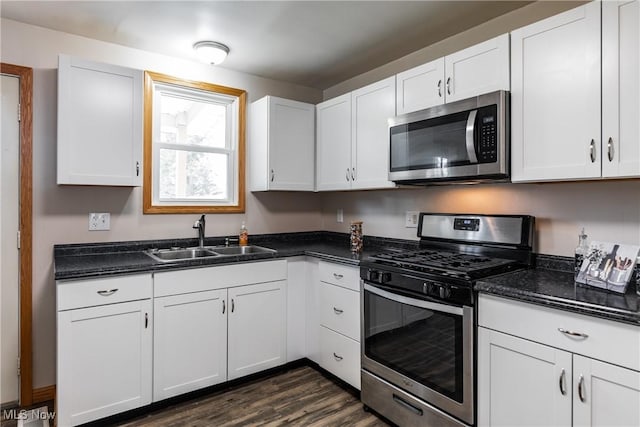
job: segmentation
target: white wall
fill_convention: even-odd
[[[198,215],[142,215],[142,189],[63,186],[56,186],[56,150],[57,54],[64,53],[102,62],[158,72],[188,79],[205,81],[246,90],[249,103],[268,94],[308,102],[321,101],[321,92],[317,90],[187,61],[27,25],[2,18],[0,56],[2,62],[34,68],[33,119],[33,307],[33,386],[37,388],[55,384],[55,287],[53,277],[53,245],[67,243],[196,237],[191,227]],[[313,194],[273,193],[253,195],[247,192],[246,214],[208,215],[207,236],[238,234],[241,222],[245,219],[250,233],[317,230],[321,228],[319,197]],[[107,232],[88,232],[88,212],[111,212],[111,230]]]

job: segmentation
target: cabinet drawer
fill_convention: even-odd
[[[636,370],[640,370],[640,327],[560,310],[482,294],[479,299],[478,325],[568,351]],[[589,335],[585,338],[577,337],[562,333],[559,329]]]
[[[73,281],[57,281],[57,311],[123,302],[151,298],[152,294],[152,279],[150,274],[138,275],[122,276]]]
[[[319,273],[321,281],[344,287],[356,291],[360,291],[360,283],[359,268],[334,263],[320,262],[319,265]]]
[[[325,327],[320,327],[320,366],[360,390],[360,343],[333,331]]]
[[[205,291],[252,284],[286,280],[287,276],[287,267],[286,260],[232,264],[205,268],[198,268],[158,273],[154,275],[154,297],[166,296]]]
[[[320,284],[320,319],[321,325],[340,333],[356,341],[360,341],[360,296],[359,292],[322,282]]]

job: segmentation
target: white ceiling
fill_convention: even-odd
[[[196,59],[191,46],[198,40],[214,40],[228,45],[232,51],[221,67],[316,88],[324,89],[493,18],[525,5],[531,1],[214,1],[13,1],[1,0],[0,13],[2,17],[30,24],[172,56]]]

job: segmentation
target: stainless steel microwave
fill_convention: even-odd
[[[508,180],[510,168],[509,146],[510,138],[510,128],[509,123],[510,111],[509,92],[498,91],[475,97],[430,108],[389,119],[390,152],[389,171],[389,180],[402,184],[425,184],[452,181]]]

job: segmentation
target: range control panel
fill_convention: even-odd
[[[454,218],[454,230],[471,231],[479,231],[480,225],[480,220],[477,218]]]

